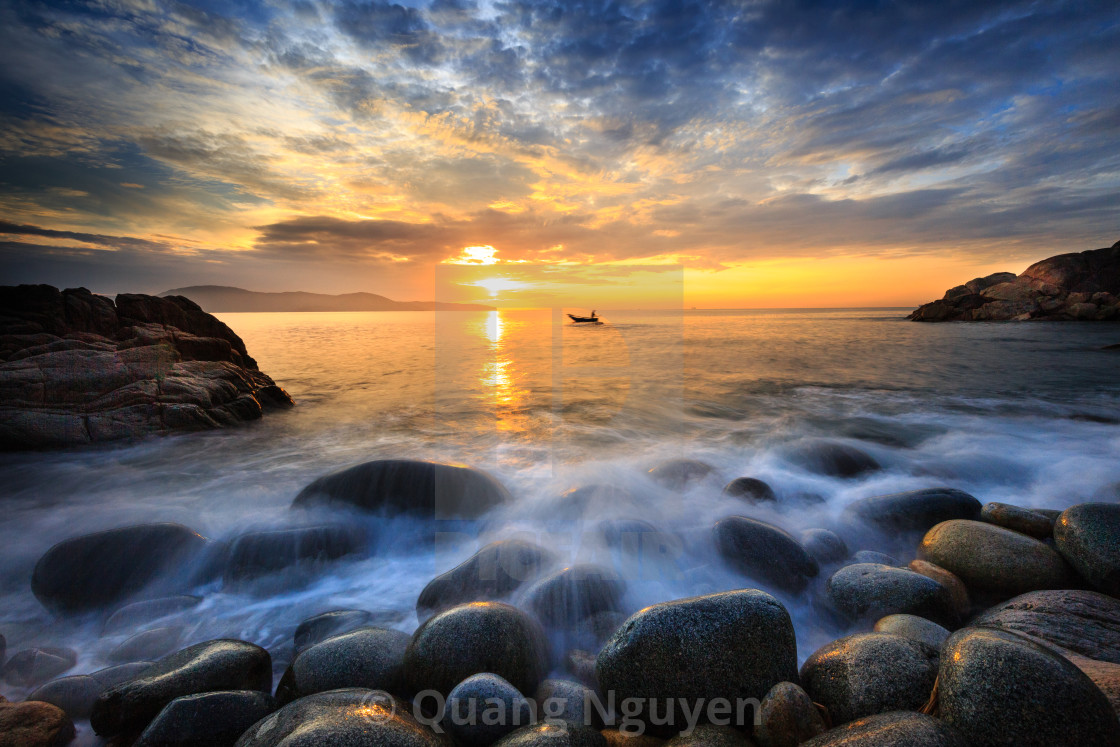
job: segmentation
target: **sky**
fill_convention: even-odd
[[[196,284],[230,285],[261,291],[373,292],[404,300],[439,297],[447,263],[482,265],[499,280],[505,267],[529,266],[578,275],[593,266],[622,278],[630,268],[681,267],[684,305],[704,307],[915,305],[979,274],[1022,269],[1045,256],[1112,245],[1120,234],[1120,6],[1113,2],[711,2],[515,0],[401,2],[292,0],[7,2],[0,5],[0,282],[85,286],[96,292],[154,292]],[[502,297],[492,282],[479,298]]]

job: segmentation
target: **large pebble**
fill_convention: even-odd
[[[957,617],[949,591],[937,581],[907,569],[872,563],[861,563],[846,566],[836,571],[827,581],[827,590],[830,600],[836,608],[853,619],[876,619],[885,615],[900,613],[921,616],[949,625],[956,624]]]
[[[599,697],[594,691],[582,684],[571,680],[557,679],[546,679],[540,685],[534,695],[539,711],[538,715],[540,719],[560,720],[601,729],[604,725],[601,715],[593,700]]]
[[[183,634],[183,628],[175,626],[153,628],[139,633],[128,638],[110,652],[107,657],[110,662],[125,663],[144,660],[155,660],[176,650],[180,644]]]
[[[294,645],[297,651],[301,651],[330,637],[365,626],[373,621],[374,617],[373,613],[363,610],[333,610],[313,616],[302,621],[296,628],[293,639]]]
[[[626,586],[613,571],[595,565],[581,564],[562,569],[536,582],[524,592],[519,604],[535,615],[546,626],[560,628],[571,628],[591,616],[606,612],[617,612],[620,608]]]
[[[714,526],[713,533],[717,549],[728,564],[746,576],[789,592],[798,592],[806,586],[809,579],[816,576],[819,571],[818,563],[794,537],[781,528],[758,520],[740,516],[733,516],[721,520]]]
[[[786,447],[782,451],[784,457],[812,472],[835,477],[852,478],[881,469],[881,465],[870,455],[858,448],[844,443],[818,439],[810,439],[800,443]]]
[[[107,668],[88,674],[63,677],[44,684],[29,695],[27,700],[48,702],[64,710],[71,719],[84,719],[89,717],[96,699],[102,691],[133,678],[149,667],[152,662],[134,662]]]
[[[828,731],[804,743],[801,747],[969,747],[969,742],[957,731],[936,718],[920,713],[905,711],[896,711],[869,716],[853,721]]]
[[[275,700],[267,693],[243,690],[210,692],[176,698],[164,707],[133,744],[133,747],[221,747],[234,744],[247,729],[276,709]]]
[[[9,684],[25,687],[33,687],[46,682],[72,668],[77,663],[77,653],[72,649],[60,647],[35,647],[22,650],[13,655],[3,667],[3,677]]]
[[[914,559],[906,566],[913,571],[936,581],[948,590],[955,610],[961,619],[967,618],[972,608],[971,598],[965,585],[956,575],[937,565],[921,559]]]
[[[743,732],[729,726],[709,724],[699,724],[687,733],[683,732],[665,742],[666,747],[754,747],[753,743]]]
[[[543,565],[551,559],[551,553],[535,544],[520,540],[504,540],[488,544],[461,564],[431,580],[421,592],[416,604],[417,614],[421,619],[463,603],[503,599],[539,573]]]
[[[449,609],[429,619],[415,633],[405,652],[404,662],[407,684],[412,692],[433,689],[446,696],[457,684],[473,674],[488,672],[502,676],[521,693],[534,692],[546,673],[549,659],[549,647],[539,623],[524,612],[501,602],[476,602]]]
[[[821,528],[813,528],[801,532],[800,541],[803,546],[821,565],[840,562],[849,556],[850,550],[842,538],[833,531]]]
[[[503,677],[489,673],[480,673],[467,678],[453,688],[447,699],[444,723],[457,742],[468,747],[482,747],[490,744],[516,729],[533,723],[533,708],[527,699]]]
[[[1058,550],[1082,577],[1097,589],[1110,595],[1120,597],[1120,504],[1086,503],[1074,506],[1064,511],[1058,518],[1054,526],[1054,536]]]
[[[980,514],[980,520],[1018,532],[1039,539],[1044,539],[1050,536],[1053,528],[1053,521],[1048,517],[1033,510],[1009,504],[996,502],[991,502],[984,505]]]
[[[865,633],[848,636],[827,644],[812,654],[801,667],[801,683],[813,701],[825,705],[834,726],[866,716],[896,710],[918,710],[929,700],[938,672],[938,650],[916,640],[883,633]]]
[[[928,488],[887,495],[869,497],[852,502],[842,513],[842,518],[846,523],[863,524],[884,532],[925,532],[938,523],[953,519],[974,519],[979,517],[982,506],[976,498],[963,491],[950,488]]]
[[[760,747],[794,747],[825,731],[826,726],[819,711],[805,691],[799,686],[791,682],[782,682],[774,686],[762,700],[759,707],[758,722],[754,728],[754,737]]]
[[[693,482],[697,482],[709,476],[715,470],[712,466],[700,461],[691,459],[672,459],[663,462],[650,469],[648,473],[653,480],[670,489],[677,490],[683,489]]]
[[[184,612],[195,607],[202,601],[202,597],[186,595],[178,595],[145,600],[128,604],[115,611],[105,622],[103,633],[107,635],[133,630],[166,617]]]
[[[741,499],[753,504],[760,503],[777,503],[777,497],[771,486],[762,480],[750,477],[741,477],[733,480],[724,487],[722,491],[724,495]]]
[[[934,622],[923,617],[907,614],[893,614],[884,617],[877,621],[874,627],[875,632],[894,634],[922,642],[938,650],[949,636],[950,631]]]
[[[919,548],[921,557],[957,575],[970,590],[978,590],[1011,596],[1033,590],[1060,588],[1068,583],[1070,576],[1068,567],[1059,554],[1046,544],[1025,535],[980,521],[952,520],[936,525],[924,537]]]
[[[1097,592],[1082,590],[1043,590],[1020,595],[987,610],[973,621],[973,625],[998,628],[1030,637],[1092,659],[1120,664],[1120,600]]]
[[[494,743],[494,747],[606,747],[606,739],[597,731],[587,726],[576,726],[568,723],[554,724],[543,723],[532,726],[523,727],[511,733]]]
[[[1005,631],[987,628],[966,628],[953,635],[944,645],[938,680],[938,705],[940,718],[968,736],[969,743],[978,747],[993,745],[1077,745],[1081,747],[1120,746],[1120,724],[1106,697],[1088,676],[1063,657],[1025,638]]]
[[[699,699],[727,698],[734,710],[737,698],[761,698],[778,682],[796,680],[796,640],[789,613],[774,597],[759,590],[740,590],[668,602],[647,607],[631,617],[609,640],[598,655],[597,678],[602,692],[614,691],[617,700],[635,697],[646,707],[653,697],[663,706],[667,699],[682,699],[693,704]],[[635,717],[648,724],[650,715],[644,710]]]
[[[62,709],[44,702],[30,701],[15,703],[4,702],[0,697],[0,744],[4,747],[59,747],[70,742],[75,734],[75,728],[72,721]]]
[[[403,663],[404,653],[411,639],[409,635],[400,631],[374,627],[366,627],[331,637],[306,649],[297,655],[285,673],[276,694],[281,705],[314,693],[343,688],[359,688],[381,690],[396,694],[403,693]]]
[[[366,537],[362,528],[342,525],[322,525],[317,526],[253,532],[238,536],[231,542],[225,560],[223,578],[226,583],[233,583],[304,564],[323,563],[362,553],[366,550]]]

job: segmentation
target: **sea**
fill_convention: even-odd
[[[779,310],[600,310],[601,325],[573,325],[558,308],[468,312],[218,313],[243,339],[261,367],[292,395],[298,406],[240,427],[69,450],[0,455],[0,629],[11,653],[29,646],[66,646],[79,652],[74,674],[107,666],[110,653],[131,631],[103,634],[103,615],[54,618],[35,600],[28,583],[36,560],[56,542],[85,533],[145,522],[177,521],[218,542],[257,529],[300,526],[324,519],[289,507],[301,488],[320,475],[371,459],[424,458],[485,469],[507,486],[515,502],[477,523],[433,529],[414,519],[339,515],[338,521],[367,523],[376,541],[370,552],[300,573],[227,588],[213,579],[187,591],[203,598],[198,607],[159,623],[182,629],[181,645],[225,636],[256,642],[272,651],[278,673],[292,657],[292,633],[301,619],[332,609],[371,610],[378,624],[412,632],[418,625],[414,602],[427,582],[491,541],[518,535],[550,548],[564,562],[612,563],[596,527],[605,519],[639,519],[685,539],[671,567],[621,572],[627,583],[626,612],[663,601],[736,588],[764,587],[782,600],[794,619],[800,659],[849,629],[816,613],[825,577],[794,596],[729,570],[711,550],[710,529],[722,517],[745,514],[791,531],[833,526],[845,506],[859,498],[933,486],[958,487],[982,501],[1060,509],[1085,500],[1120,500],[1120,352],[1103,348],[1120,342],[1120,327],[1099,322],[926,324],[905,321],[906,308]],[[822,474],[790,455],[821,439],[856,447],[877,461],[882,469],[847,478]],[[650,469],[672,459],[696,459],[714,468],[708,476],[682,487],[667,487],[651,478]],[[778,495],[778,503],[754,505],[722,493],[724,484],[743,475],[765,480]],[[621,487],[635,499],[564,507],[564,492],[590,483]]]

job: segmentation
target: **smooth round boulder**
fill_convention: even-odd
[[[533,697],[538,706],[538,718],[545,720],[559,720],[600,729],[605,726],[602,719],[592,700],[598,697],[592,689],[578,682],[562,679],[546,679],[538,687]]]
[[[0,744],[13,747],[57,747],[69,743],[75,735],[75,728],[73,722],[60,708],[45,702],[29,701],[14,703],[6,702],[0,697]]]
[[[675,490],[683,489],[692,483],[700,481],[708,477],[715,470],[712,466],[700,461],[691,459],[671,459],[660,463],[648,471],[649,477],[664,487]]]
[[[761,698],[778,682],[796,680],[796,637],[789,614],[777,599],[761,590],[749,589],[684,599],[653,605],[636,613],[609,639],[598,655],[596,670],[601,693],[614,691],[617,701],[637,697],[643,709],[634,717],[649,725],[648,708],[652,698],[662,705],[669,699],[683,699],[692,709],[701,698],[705,704],[718,697],[728,698],[734,713],[737,698]]]
[[[743,732],[729,726],[709,724],[700,724],[686,733],[682,732],[665,742],[666,747],[754,747],[753,743]]]
[[[359,527],[340,525],[315,526],[252,532],[240,535],[230,542],[224,561],[223,581],[228,584],[240,582],[301,565],[328,563],[345,557],[364,553],[367,545],[366,533]]]
[[[71,719],[85,719],[89,717],[96,699],[102,691],[133,678],[150,666],[152,662],[134,662],[106,668],[89,674],[68,676],[53,680],[41,686],[28,696],[26,700],[47,702],[64,710]]]
[[[1041,540],[1050,536],[1053,528],[1053,521],[1046,516],[1033,510],[1009,504],[996,502],[989,502],[983,506],[979,518],[982,521],[1006,528]]]
[[[604,510],[616,511],[621,507],[631,508],[639,505],[637,497],[627,489],[607,484],[589,484],[570,488],[563,493],[546,502],[543,507],[542,516],[548,520],[572,521],[595,518],[602,515]]]
[[[1063,657],[1025,638],[1003,630],[970,627],[957,632],[945,643],[938,678],[938,706],[940,719],[968,736],[969,743],[978,747],[1013,744],[1070,745],[1089,747],[1120,746],[1120,723],[1107,698],[1088,676]]]
[[[494,743],[494,747],[606,747],[606,740],[599,732],[585,726],[579,726],[567,723],[559,724],[550,724],[544,723],[518,729]]]
[[[402,631],[375,627],[365,627],[331,637],[300,652],[291,663],[281,680],[276,695],[281,706],[298,698],[324,691],[352,688],[382,690],[395,694],[403,693],[403,655],[412,637]]]
[[[722,493],[727,496],[738,498],[752,504],[761,503],[777,503],[777,497],[771,486],[762,480],[750,477],[739,477],[727,484],[723,489]]]
[[[1120,597],[1120,504],[1098,503],[1082,503],[1066,509],[1058,518],[1054,526],[1054,538],[1058,550],[1080,575],[1096,589],[1116,597]]]
[[[444,735],[438,735],[414,717],[411,704],[373,690],[351,688],[314,694],[292,702],[249,727],[237,741],[235,747],[319,747],[326,744],[335,747],[450,747],[452,741]]]
[[[868,563],[879,564],[889,566],[900,566],[899,561],[894,557],[882,552],[864,549],[866,550],[860,550],[853,554],[849,560],[849,564]]]
[[[497,507],[508,503],[513,499],[504,486],[488,473],[467,466],[406,459],[387,459],[367,462],[320,477],[304,488],[293,501],[293,507],[306,507],[325,504],[343,505],[374,513],[403,514],[436,519],[474,519]]]
[[[123,663],[145,660],[155,660],[176,650],[181,642],[184,632],[183,628],[176,626],[168,626],[149,629],[128,638],[115,648],[106,656],[110,662]]]
[[[881,532],[925,532],[937,524],[952,519],[975,519],[979,517],[982,506],[976,498],[963,491],[951,488],[937,487],[859,499],[848,505],[842,513],[841,520],[848,524],[868,526]]]
[[[197,644],[160,659],[134,678],[103,691],[98,697],[92,709],[90,722],[95,732],[104,737],[144,728],[174,698],[206,692],[225,690],[248,690],[271,691],[272,673],[271,657],[265,649],[244,641],[228,639],[218,639]]]
[[[404,656],[405,675],[411,692],[432,689],[446,696],[459,683],[476,673],[492,673],[504,678],[520,692],[534,692],[548,670],[549,648],[543,631],[537,622],[523,611],[501,602],[476,602],[449,609],[430,618],[414,634]]]
[[[552,553],[535,544],[520,540],[504,540],[488,544],[458,566],[436,577],[425,586],[418,598],[416,606],[418,618],[422,619],[460,604],[476,601],[498,600],[508,596],[528,581],[537,576],[544,565],[551,561]]]
[[[875,623],[874,632],[887,633],[898,635],[925,643],[938,650],[950,634],[950,631],[934,622],[923,617],[907,614],[891,614],[880,619]]]
[[[738,516],[733,516],[718,521],[713,528],[715,543],[720,554],[730,566],[744,575],[788,592],[795,593],[804,589],[809,579],[818,575],[819,569],[817,562],[795,538],[783,529],[759,520]]]
[[[754,727],[754,738],[760,747],[794,747],[825,731],[826,725],[820,713],[807,693],[799,686],[791,682],[782,682],[774,686],[761,701],[757,722]]]
[[[897,710],[918,710],[928,702],[938,675],[938,650],[924,643],[900,636],[882,633],[864,633],[845,637],[829,643],[814,652],[803,664],[800,672],[802,685],[814,702],[822,704],[827,710],[834,726],[867,716]]]
[[[919,547],[919,556],[953,573],[961,579],[969,589],[1004,594],[1011,596],[1034,590],[1061,588],[1070,580],[1069,568],[1059,554],[1049,546],[1026,535],[979,521],[951,520],[935,525],[923,538]]]
[[[242,690],[209,692],[176,698],[164,707],[133,744],[133,747],[205,747],[234,744],[246,730],[275,710],[277,704],[268,693]]]
[[[854,620],[876,619],[885,615],[900,614],[918,615],[949,626],[956,625],[957,617],[949,591],[937,581],[904,568],[872,563],[860,563],[842,567],[829,578],[826,586],[829,599],[836,609]]]
[[[77,662],[77,652],[69,648],[44,646],[25,649],[14,654],[3,666],[3,678],[10,684],[23,687],[33,687],[45,683],[72,668]]]
[[[988,609],[973,621],[974,626],[998,628],[1050,644],[1084,657],[1120,665],[1120,600],[1101,593],[1085,590],[1042,590],[1021,595]]]
[[[799,539],[802,545],[817,561],[821,565],[840,562],[849,556],[849,548],[841,537],[834,532],[821,528],[812,528],[802,532]]]
[[[612,727],[601,730],[600,733],[604,738],[608,747],[658,747],[666,743],[664,739],[647,734],[643,734],[639,735],[631,733],[624,733],[617,728]]]
[[[571,628],[586,619],[601,613],[619,611],[626,586],[614,571],[590,564],[579,564],[556,571],[530,586],[521,597],[519,604],[537,617],[546,627],[559,628]]]
[[[906,711],[895,711],[870,716],[853,721],[828,731],[802,744],[802,747],[969,747],[969,742],[956,730],[936,718],[921,713]]]
[[[503,677],[489,673],[481,673],[469,677],[454,687],[447,698],[444,724],[457,743],[471,747],[482,747],[490,744],[519,728],[533,723],[533,708],[527,699]]]
[[[333,610],[310,617],[304,620],[297,626],[293,638],[293,642],[297,652],[302,651],[333,636],[366,626],[374,619],[373,613],[363,610]]]
[[[961,619],[966,618],[971,611],[972,603],[967,589],[962,581],[954,574],[930,562],[916,558],[907,565],[910,570],[933,579],[944,586],[949,592],[953,602],[953,606]]]
[[[117,610],[107,619],[103,628],[104,636],[136,629],[166,617],[182,613],[195,607],[202,601],[202,597],[187,595],[176,595],[153,599],[143,600],[125,605]]]
[[[843,443],[819,439],[809,439],[782,449],[782,455],[788,460],[811,472],[834,477],[853,478],[881,469],[881,465],[870,455],[858,448]]]
[[[31,581],[32,591],[42,604],[53,612],[62,614],[86,611],[118,603],[150,586],[163,577],[171,577],[184,568],[208,543],[202,536],[182,525],[173,523],[157,523],[124,527],[64,540],[51,548],[36,562]]]

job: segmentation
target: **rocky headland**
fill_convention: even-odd
[[[260,418],[266,409],[292,407],[292,398],[259,368],[240,338],[229,327],[186,298],[123,293],[112,299],[81,288],[61,290],[47,285],[0,286],[0,450],[60,447],[139,437],[149,434],[223,427]]]
[[[1010,272],[995,273],[949,289],[942,299],[923,304],[909,316],[909,320],[929,322],[962,321],[1120,321],[1120,240],[1110,247],[1076,253],[1061,254],[1033,264],[1017,276]]]

